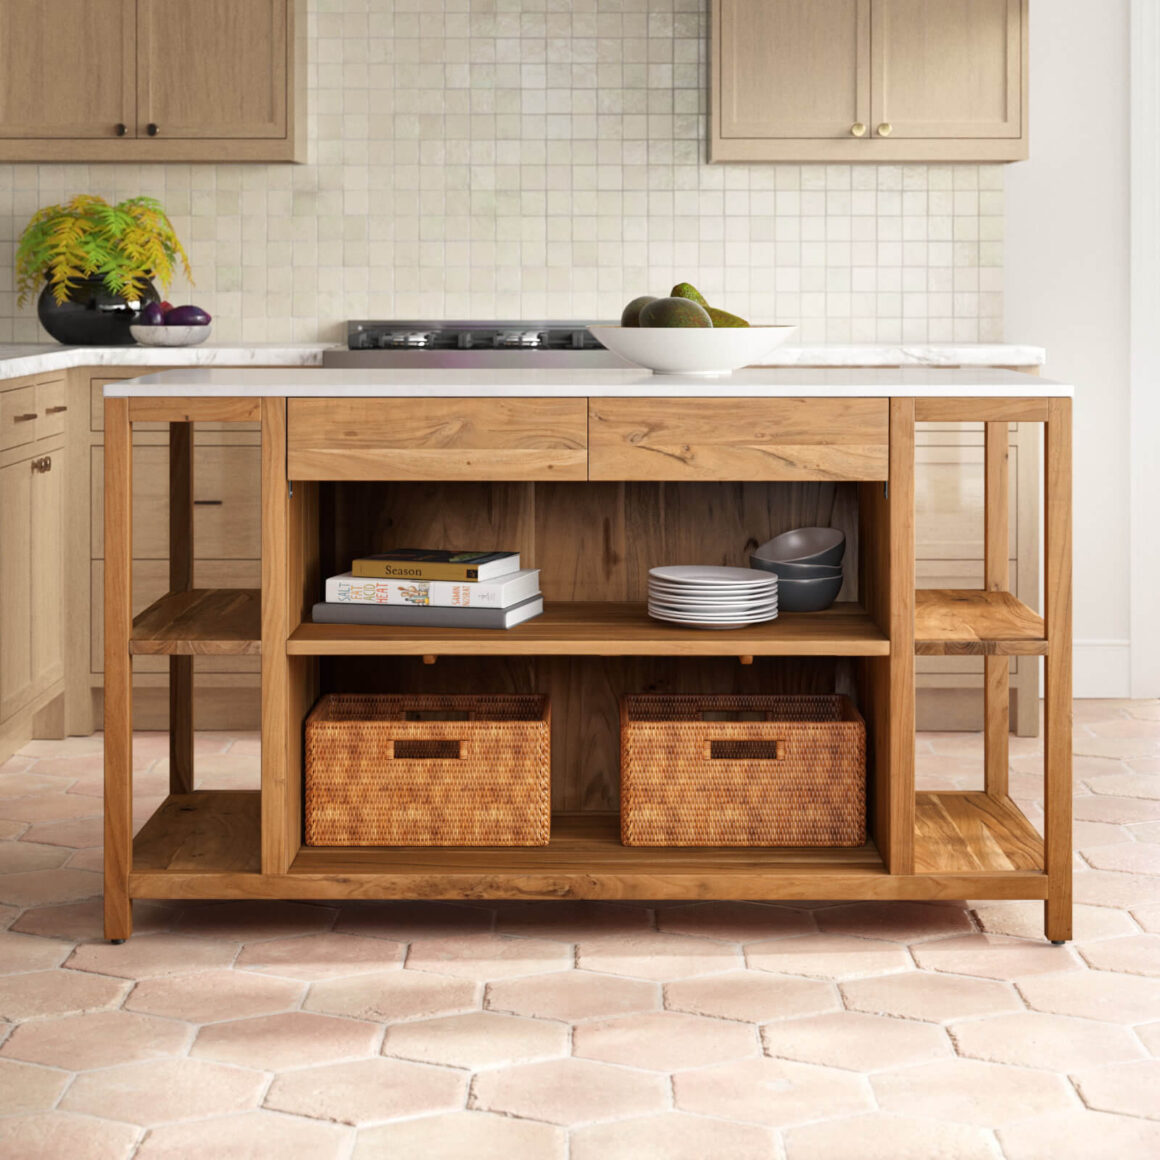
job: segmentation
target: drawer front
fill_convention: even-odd
[[[885,480],[888,476],[889,403],[884,399],[591,399],[589,405],[589,473],[592,480],[702,481],[857,480]]]
[[[587,407],[584,399],[319,399],[290,399],[287,412],[288,474],[294,480],[583,480],[587,478]]]
[[[94,377],[90,379],[90,427],[93,432],[104,432],[104,403],[103,390],[106,385],[125,381],[129,376],[122,375],[111,377]],[[260,431],[260,423],[255,421],[233,422],[199,422],[195,425],[199,435],[211,432],[224,432],[236,437],[223,441],[242,442],[235,436],[241,432],[252,432],[256,434]],[[139,435],[144,432],[168,433],[168,423],[151,421],[133,423],[134,434]],[[156,373],[167,368],[146,368],[141,373]]]
[[[208,559],[242,559],[260,556],[260,447],[208,445],[194,448],[194,542],[196,557]],[[133,555],[140,559],[167,559],[169,554],[168,447],[144,445],[133,450]],[[103,558],[103,448],[95,447],[92,454],[91,544],[93,558]]]
[[[36,422],[36,435],[39,440],[63,435],[66,424],[67,403],[66,392],[66,379],[61,377],[38,381],[35,386],[36,411],[38,415]]]
[[[36,400],[36,389],[34,384],[0,393],[0,450],[6,450],[33,442],[37,438],[38,415]]]

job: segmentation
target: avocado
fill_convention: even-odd
[[[620,325],[624,327],[640,327],[639,316],[641,311],[644,307],[657,300],[655,296],[645,295],[636,298],[626,305],[622,313]]]
[[[696,303],[704,308],[708,309],[708,302],[694,286],[687,282],[682,282],[674,286],[671,292],[672,297],[688,299]]]
[[[707,311],[715,328],[741,328],[750,326],[749,322],[733,314],[715,307],[707,307]]]
[[[640,310],[639,325],[643,327],[689,327],[710,328],[714,325],[707,311],[700,305],[685,297],[671,297],[655,300]]]

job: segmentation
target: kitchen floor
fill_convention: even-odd
[[[1056,1160],[1160,1156],[1160,702],[1076,702],[1076,942],[1061,948],[1043,942],[1040,903],[661,903],[351,903],[136,903],[136,935],[121,947],[104,943],[100,933],[101,737],[35,742],[0,767],[0,1152],[9,1160],[156,1158],[396,1158],[501,1160],[932,1160]],[[922,788],[978,787],[982,744],[976,734],[922,734],[918,747]],[[238,788],[256,785],[256,737],[198,734],[198,770],[202,787]],[[137,735],[140,820],[160,802],[167,780],[164,735]],[[1012,737],[1012,794],[1038,820],[1040,742]]]

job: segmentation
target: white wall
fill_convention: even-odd
[[[1048,348],[1047,375],[1075,384],[1075,688],[1077,696],[1127,696],[1129,691],[1129,169],[1128,0],[1107,0],[1096,7],[1087,0],[1041,0],[1031,6],[1031,160],[1010,166],[1007,174],[1005,339],[1038,343]]]

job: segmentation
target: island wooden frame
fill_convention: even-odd
[[[319,590],[319,480],[289,478],[288,409],[299,399],[108,397],[105,409],[105,934],[115,941],[130,936],[133,898],[1043,899],[1047,937],[1058,943],[1071,938],[1071,399],[1038,397],[864,399],[845,409],[832,399],[762,400],[770,424],[769,447],[745,447],[745,479],[856,479],[863,538],[861,608],[726,633],[701,633],[659,624],[634,605],[565,605],[509,634],[311,625],[308,611]],[[320,656],[481,655],[500,651],[523,654],[681,657],[840,656],[857,658],[862,706],[871,733],[871,841],[857,849],[639,849],[620,846],[614,817],[558,812],[549,847],[311,850],[302,842],[302,724],[318,694]],[[985,588],[915,594],[914,423],[923,421],[985,422]],[[262,590],[192,590],[192,422],[261,420],[262,458]],[[985,784],[982,792],[914,792],[915,653],[985,656]],[[262,654],[261,790],[197,791],[193,763],[192,661],[195,654]],[[613,437],[619,416],[629,423],[638,401],[591,398],[585,433],[572,422],[556,441],[549,431],[513,469],[511,454],[499,454],[492,478],[553,479],[555,446],[568,479],[576,479],[578,441],[588,455],[587,479],[608,471],[644,477],[735,479],[719,435],[707,427],[655,458],[632,432],[593,470],[591,448]],[[170,422],[171,592],[133,620],[131,596],[133,423]],[[1007,423],[1044,424],[1045,615],[1037,615],[1007,592]],[[170,795],[134,840],[132,822],[132,656],[138,652],[170,655]],[[1007,794],[1008,656],[1045,656],[1044,834],[1041,838]],[[702,424],[730,411],[728,399],[713,399],[711,407],[685,406]],[[348,459],[355,479],[377,478],[373,454]],[[492,468],[470,430],[472,469],[483,479]],[[792,415],[793,443],[778,444],[778,408]],[[407,455],[404,479],[422,478],[422,456]],[[312,459],[342,473],[344,460],[323,450]],[[442,403],[450,415],[465,401],[424,399],[423,410]],[[432,480],[451,461],[441,439]],[[477,421],[487,399],[467,402]],[[841,430],[843,412],[859,430]]]

